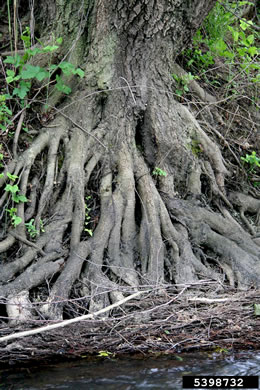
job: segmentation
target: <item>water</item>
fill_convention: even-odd
[[[18,370],[14,373],[4,372],[1,375],[0,389],[9,390],[47,390],[65,389],[68,390],[125,390],[146,389],[157,390],[182,389],[182,375],[191,375],[260,375],[260,352],[248,354],[241,354],[237,357],[231,356],[223,358],[198,354],[179,355],[171,358],[167,357],[154,359],[152,358],[140,360],[130,359],[111,360],[107,359],[93,362],[83,360],[79,362],[68,363],[35,370]]]

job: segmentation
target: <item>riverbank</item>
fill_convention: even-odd
[[[207,281],[192,285],[179,286],[178,290],[173,286],[164,286],[144,294],[121,305],[102,316],[87,320],[80,320],[76,323],[28,336],[6,341],[1,340],[5,336],[26,330],[36,329],[42,326],[51,325],[50,321],[37,321],[13,327],[3,322],[0,329],[0,360],[2,367],[59,361],[90,356],[101,356],[148,355],[173,354],[198,350],[230,351],[260,349],[260,316],[256,315],[254,304],[260,304],[260,290],[240,291],[233,289],[220,287],[218,283]]]

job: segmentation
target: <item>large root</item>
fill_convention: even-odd
[[[113,93],[106,97],[102,113],[96,109],[98,98],[91,98],[86,112],[86,102],[82,104],[75,115],[72,104],[69,112],[63,115],[62,109],[52,125],[44,129],[28,149],[14,162],[10,163],[5,170],[20,177],[21,193],[31,199],[31,203],[20,203],[17,212],[24,222],[34,217],[38,234],[34,240],[26,231],[24,223],[17,229],[3,232],[3,239],[0,243],[0,252],[7,253],[0,277],[0,296],[5,298],[8,316],[23,320],[31,315],[62,320],[66,306],[66,316],[74,316],[74,311],[67,306],[72,296],[80,300],[79,308],[81,312],[95,312],[137,290],[141,284],[161,288],[166,283],[180,284],[195,283],[202,279],[212,279],[241,288],[260,285],[260,270],[259,266],[260,250],[256,240],[231,215],[233,205],[240,209],[241,218],[250,233],[256,233],[244,213],[256,214],[256,224],[259,224],[259,200],[239,194],[226,194],[225,182],[230,176],[219,148],[202,129],[187,108],[173,101],[169,94],[161,92],[160,100],[155,86],[148,91],[140,88],[137,99],[133,100],[131,92],[126,100],[125,91]],[[123,111],[117,115],[114,103],[116,99],[119,106],[126,101],[133,106],[127,119]],[[47,161],[38,178],[34,166],[40,156]],[[28,308],[18,317],[10,308],[17,308],[22,300],[28,304]],[[11,261],[6,261],[13,248],[20,248],[17,257]],[[7,196],[5,192],[0,199],[2,205],[8,206]],[[37,295],[38,286],[45,286],[44,294]],[[91,197],[92,207],[88,207],[86,197]],[[37,310],[32,310],[31,303],[37,303]],[[207,182],[207,193],[203,188],[203,180]],[[40,230],[44,220],[44,231]],[[77,119],[82,122],[77,127]]]

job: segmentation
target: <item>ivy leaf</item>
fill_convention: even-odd
[[[13,194],[14,194],[19,191],[19,189],[17,185],[13,185],[7,184],[5,188],[5,191],[10,192]]]
[[[10,180],[14,181],[19,178],[18,177],[17,175],[13,175],[8,172],[7,171],[7,176]]]
[[[19,225],[22,221],[22,218],[15,215],[12,217],[12,224],[15,226]]]
[[[253,46],[249,48],[248,47],[248,51],[249,55],[253,57],[254,56],[258,53],[258,51],[257,47]]]
[[[69,94],[71,92],[71,88],[69,86],[65,85],[63,81],[60,76],[56,75],[56,79],[57,83],[56,82],[55,87],[61,92],[66,93],[64,94]]]
[[[65,61],[60,64],[59,63],[59,67],[63,72],[66,76],[71,75],[75,70],[75,69],[74,65],[68,62]]]
[[[27,51],[26,51],[29,55],[34,56],[37,54],[41,53],[41,49],[37,48],[33,48],[35,49],[27,49]]]
[[[41,50],[46,53],[47,52],[52,52],[58,49],[60,47],[56,45],[51,46],[50,45],[46,46]]]
[[[21,57],[18,55],[14,56],[7,56],[7,57],[4,61],[4,63],[9,64],[11,64],[15,66],[15,67],[19,67],[22,63]]]
[[[16,203],[23,202],[23,203],[28,201],[29,200],[25,197],[27,196],[21,195],[17,195],[16,193],[13,197],[13,199]]]
[[[48,77],[49,73],[44,69],[38,66],[34,66],[29,64],[24,67],[26,68],[21,71],[21,77],[24,79],[30,79],[35,78],[40,81],[41,81],[45,78]]]
[[[20,99],[24,99],[31,87],[31,83],[29,82],[22,81],[19,83],[19,87],[15,88],[13,91],[13,96],[17,95]]]
[[[76,74],[81,78],[83,78],[85,73],[84,72],[84,71],[79,68],[76,69],[74,74]]]
[[[40,68],[40,69],[36,76],[35,76],[38,81],[42,81],[45,78],[49,77],[49,72],[48,72],[42,68]]]

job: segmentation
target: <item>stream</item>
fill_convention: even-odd
[[[0,371],[0,389],[9,390],[63,389],[70,390],[96,390],[100,389],[107,390],[123,390],[146,389],[158,390],[177,389],[182,389],[182,377],[185,375],[208,375],[247,376],[260,375],[260,352],[244,352],[234,355],[220,356],[216,354],[195,353],[191,354],[183,354],[157,358],[137,359],[121,359],[105,358],[95,361],[89,361],[85,359],[68,363],[53,365],[43,368],[31,369],[18,369],[15,371]]]

